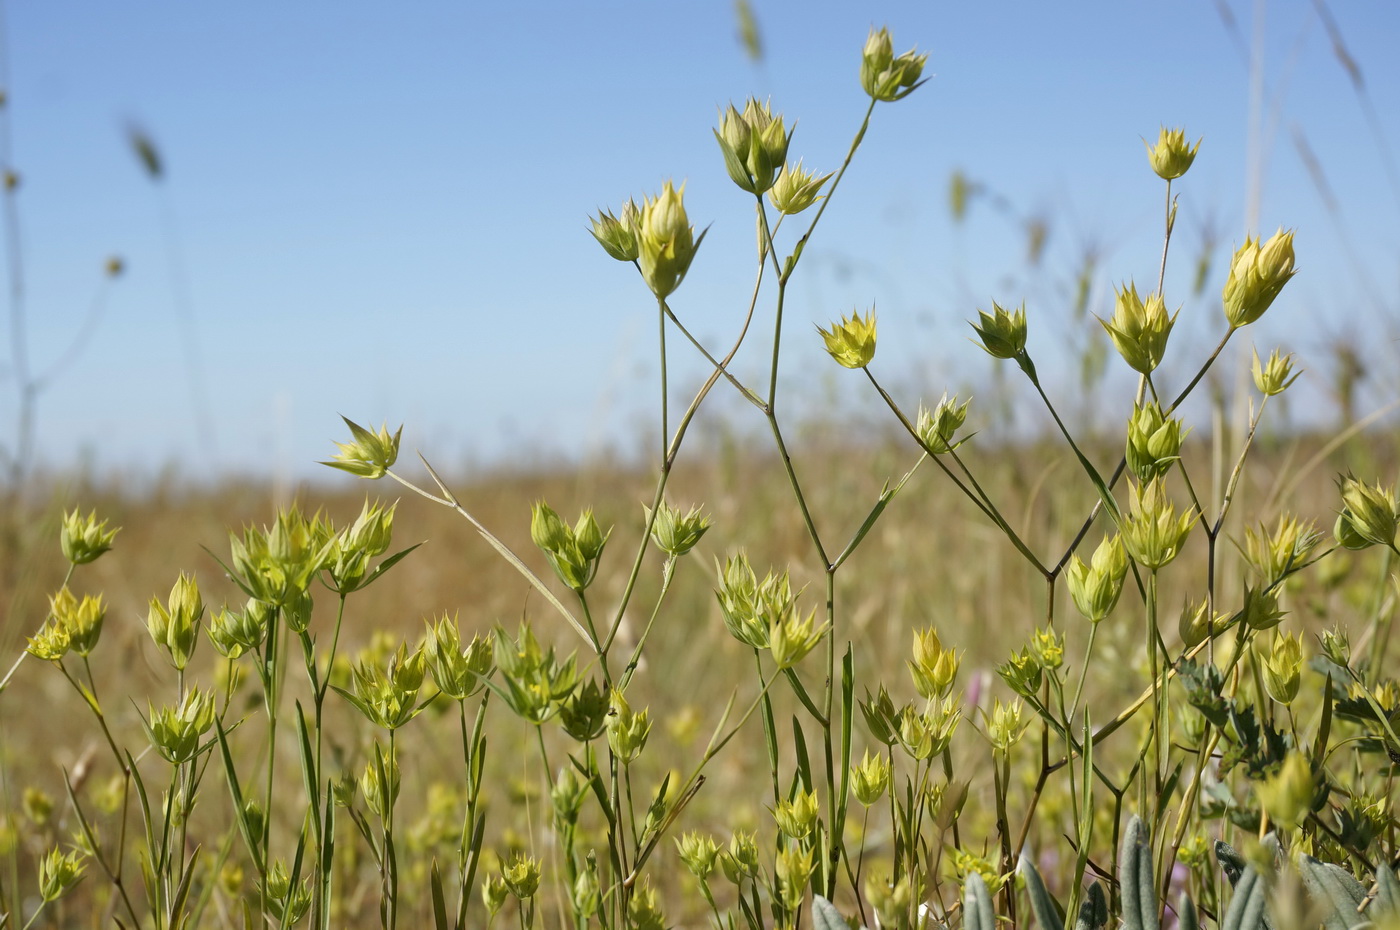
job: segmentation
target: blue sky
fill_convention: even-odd
[[[1027,302],[1032,350],[1053,369],[1073,331],[1067,290],[1088,249],[1098,253],[1094,311],[1109,315],[1114,283],[1156,280],[1163,186],[1148,170],[1140,138],[1170,124],[1206,141],[1183,183],[1168,303],[1184,304],[1177,358],[1188,359],[1219,336],[1218,296],[1230,252],[1246,234],[1249,177],[1260,178],[1258,229],[1296,228],[1299,276],[1250,339],[1295,348],[1313,375],[1298,386],[1324,398],[1330,342],[1353,338],[1372,354],[1373,404],[1395,395],[1399,255],[1400,5],[1333,5],[1338,31],[1365,82],[1359,97],[1313,4],[1304,3],[777,2],[753,0],[766,54],[757,65],[743,54],[731,2],[293,3],[55,2],[5,5],[4,44],[10,149],[16,171],[29,351],[37,371],[64,353],[101,288],[103,261],[120,254],[128,271],[103,292],[101,316],[75,365],[60,371],[39,399],[38,445],[44,463],[153,471],[175,462],[183,474],[313,475],[343,431],[336,416],[406,425],[405,440],[445,466],[631,447],[655,410],[655,305],[631,269],[607,258],[586,232],[588,214],[684,179],[690,217],[711,232],[672,306],[713,346],[733,336],[753,281],[752,205],[728,179],[711,133],[717,106],[757,94],[798,124],[790,153],[823,172],[838,166],[866,105],[855,75],[869,26],[889,25],[897,48],[928,51],[930,81],[905,101],[882,106],[793,286],[787,335],[791,396],[845,404],[865,386],[824,358],[811,324],[876,304],[883,338],[877,364],[910,401],[986,382],[991,362],[967,344],[965,320],[991,304]],[[1264,91],[1259,150],[1251,149],[1248,50],[1260,11]],[[139,124],[156,142],[168,170],[158,184],[143,174],[126,141],[126,127]],[[947,188],[956,169],[988,189],[960,226],[949,216]],[[1190,300],[1189,277],[1205,229],[1215,232],[1214,269],[1202,301]],[[12,442],[16,394],[8,340],[0,390],[0,442]],[[1049,247],[1039,267],[1027,266],[1022,221],[1032,216],[1049,222]],[[704,369],[679,345],[672,368],[678,397]],[[740,358],[739,371],[761,370],[767,331]],[[1299,152],[1306,146],[1325,177],[1332,209]]]

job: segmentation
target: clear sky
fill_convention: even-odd
[[[715,346],[734,334],[752,281],[752,204],[728,179],[711,132],[718,106],[756,93],[798,124],[791,152],[821,171],[837,168],[866,105],[856,74],[870,25],[889,25],[897,48],[928,51],[930,81],[905,101],[882,106],[793,288],[787,341],[795,394],[858,393],[864,386],[823,358],[812,324],[876,304],[883,371],[925,396],[980,383],[991,364],[965,341],[978,307],[1027,301],[1033,353],[1066,358],[1072,283],[1087,250],[1097,252],[1093,311],[1110,315],[1113,285],[1133,278],[1150,290],[1160,251],[1162,184],[1148,170],[1141,141],[1167,123],[1206,141],[1184,182],[1168,303],[1183,304],[1181,354],[1208,346],[1220,332],[1218,296],[1230,252],[1247,231],[1251,177],[1259,180],[1257,229],[1296,228],[1299,276],[1254,334],[1263,351],[1285,341],[1313,371],[1309,391],[1326,395],[1329,343],[1344,337],[1371,354],[1374,405],[1395,394],[1400,271],[1400,4],[1281,2],[753,2],[765,54],[757,64],[743,52],[732,2],[243,2],[5,2],[3,53],[31,366],[41,373],[66,351],[100,293],[101,311],[75,363],[58,371],[39,398],[38,445],[44,463],[180,471],[313,474],[344,432],[336,416],[406,425],[405,440],[445,465],[631,446],[655,407],[655,304],[630,267],[611,261],[586,233],[588,214],[684,180],[690,217],[711,232],[672,306]],[[13,442],[16,387],[7,325],[0,396],[0,442]],[[985,190],[960,226],[948,211],[949,178],[959,169]],[[158,183],[143,172],[126,139],[132,124],[150,133],[166,167]],[[1190,274],[1206,231],[1217,239],[1204,300],[1190,300]],[[1038,268],[1025,262],[1025,220],[1046,220],[1049,246]],[[1261,15],[1262,104],[1252,110],[1249,56]],[[674,373],[679,394],[704,370],[678,345]],[[104,289],[101,267],[110,254],[123,257],[127,272]],[[766,331],[739,366],[759,370]],[[1334,49],[1336,37],[1359,71],[1359,86]],[[13,312],[6,269],[3,314]]]

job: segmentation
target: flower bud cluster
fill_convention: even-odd
[[[1247,562],[1259,574],[1266,584],[1271,586],[1305,566],[1322,537],[1311,522],[1303,523],[1290,513],[1281,516],[1272,534],[1262,524],[1257,532],[1248,526],[1245,531],[1244,555]]]
[[[149,718],[142,721],[153,747],[168,762],[177,765],[190,761],[201,748],[200,741],[214,723],[216,710],[215,703],[211,693],[197,688],[190,688],[178,706],[158,709],[148,705]]]
[[[1027,338],[1027,328],[1024,305],[1010,312],[993,301],[993,313],[989,314],[979,309],[979,323],[971,323],[979,338],[984,351],[996,358],[1010,360],[1019,358],[1024,352]]]
[[[1350,476],[1340,478],[1339,485],[1342,507],[1335,524],[1334,534],[1341,545],[1349,549],[1358,550],[1379,544],[1395,550],[1397,544],[1397,528],[1400,524],[1400,511],[1394,491],[1378,485],[1368,485]]]
[[[943,647],[936,631],[930,627],[914,633],[913,658],[908,664],[916,690],[926,701],[946,697],[953,687],[961,659],[953,649]]]
[[[723,154],[729,176],[741,189],[754,194],[761,194],[773,187],[779,173],[784,170],[791,134],[786,130],[782,115],[773,117],[769,103],[760,103],[754,98],[749,98],[742,114],[731,104],[720,114],[720,127],[713,132]]]
[[[513,641],[499,627],[495,633],[494,656],[505,686],[505,698],[515,712],[528,721],[539,725],[554,715],[574,692],[579,682],[575,656],[571,655],[561,662],[556,657],[554,646],[544,650],[527,624],[522,626],[518,635]]]
[[[1291,353],[1280,356],[1280,349],[1274,349],[1266,364],[1262,364],[1257,351],[1253,353],[1252,368],[1252,375],[1255,386],[1265,396],[1278,395],[1288,388],[1302,374],[1293,372],[1294,357]]]
[[[1144,141],[1152,169],[1160,178],[1170,181],[1181,177],[1189,170],[1203,140],[1198,140],[1194,147],[1187,142],[1183,129],[1168,129],[1162,126],[1157,143],[1153,146]]]
[[[645,508],[648,520],[652,520],[652,537],[660,549],[668,555],[677,558],[686,554],[697,544],[711,525],[710,518],[702,513],[699,505],[684,513],[662,501],[653,520],[649,508]]]
[[[194,578],[181,573],[174,585],[164,606],[156,598],[152,598],[148,613],[147,628],[154,642],[166,651],[170,662],[178,670],[184,669],[192,655],[198,640],[199,622],[204,612],[204,605]]]
[[[387,431],[387,425],[382,424],[378,431],[372,432],[360,426],[347,418],[342,417],[352,434],[352,441],[348,443],[336,443],[338,450],[334,460],[321,463],[363,478],[376,479],[382,477],[395,462],[399,451],[402,426],[391,436]]]
[[[828,352],[837,363],[849,369],[865,368],[873,359],[876,347],[876,322],[873,308],[863,317],[855,312],[849,317],[843,316],[839,323],[832,323],[830,330],[818,327]]]
[[[804,618],[800,615],[787,572],[777,575],[770,571],[760,582],[746,556],[742,553],[728,559],[720,573],[721,588],[716,591],[726,629],[739,641],[755,649],[768,649],[779,668],[787,668],[801,661],[826,635],[830,624],[816,625],[814,610]]]
[[[1175,506],[1167,496],[1163,480],[1159,478],[1145,483],[1130,485],[1131,509],[1122,524],[1122,535],[1124,543],[1133,560],[1143,567],[1155,571],[1170,563],[1180,552],[1196,519],[1196,514],[1189,511],[1178,516]]]
[[[1247,237],[1245,243],[1235,252],[1222,296],[1226,317],[1232,329],[1242,327],[1259,319],[1295,273],[1294,263],[1293,233],[1280,230],[1262,246],[1257,238]]]
[[[634,711],[620,690],[614,689],[611,694],[611,708],[606,725],[607,740],[614,755],[625,764],[629,764],[637,758],[645,747],[652,726],[648,710]]]
[[[897,57],[893,55],[892,38],[887,28],[876,30],[872,28],[863,51],[860,78],[861,85],[865,92],[876,101],[891,102],[903,99],[921,84],[920,78],[928,57],[927,53],[919,56],[913,49]]]
[[[492,642],[475,634],[464,648],[457,623],[444,615],[434,624],[429,624],[423,647],[427,666],[438,689],[449,698],[462,701],[480,691],[494,667],[494,651]]]
[[[966,439],[953,443],[953,437],[965,422],[970,400],[959,403],[956,395],[950,398],[945,393],[931,413],[925,408],[921,407],[916,423],[916,432],[926,449],[933,454],[942,454],[953,451],[961,445]]]
[[[572,528],[565,524],[554,510],[545,502],[539,501],[533,506],[530,531],[532,540],[544,553],[560,580],[576,592],[583,592],[595,578],[601,556],[611,532],[605,533],[601,530],[591,510],[584,510]]]
[[[72,513],[65,513],[60,530],[60,546],[65,557],[75,566],[90,563],[112,548],[113,541],[120,528],[108,530],[106,520],[98,522],[95,511],[90,512],[84,519],[76,508]]]
[[[1087,565],[1075,553],[1066,567],[1066,577],[1073,602],[1081,614],[1092,623],[1099,623],[1112,612],[1120,596],[1129,561],[1120,537],[1115,535],[1103,538]]]
[[[1125,456],[1128,467],[1140,482],[1147,482],[1166,474],[1179,458],[1184,434],[1180,420],[1165,416],[1157,402],[1152,401],[1136,406],[1128,425]]]
[[[373,724],[388,730],[398,729],[422,711],[423,707],[418,704],[418,694],[424,679],[426,660],[422,646],[410,653],[406,643],[400,645],[383,667],[371,662],[357,662],[352,669],[352,690],[336,689]]]
[[[70,651],[86,658],[96,646],[102,631],[106,608],[101,595],[85,595],[80,602],[65,586],[50,599],[49,616],[45,624],[36,635],[28,640],[26,651],[40,659],[58,662]]]
[[[659,195],[645,199],[637,221],[637,259],[643,278],[659,300],[670,295],[681,283],[704,237],[695,237],[684,206],[684,184],[677,190],[668,180]]]
[[[1150,294],[1145,300],[1138,295],[1134,284],[1130,283],[1127,287],[1116,290],[1115,311],[1110,321],[1099,319],[1118,352],[1133,369],[1143,374],[1150,374],[1162,361],[1170,334],[1179,313],[1168,315],[1161,294]]]

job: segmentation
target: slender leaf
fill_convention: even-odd
[[[1027,892],[1038,925],[1044,930],[1063,930],[1063,924],[1058,907],[1047,890],[1041,875],[1028,856],[1023,853],[1019,865],[1019,871],[1025,879]]]
[[[979,872],[970,872],[964,885],[963,909],[964,913],[964,927],[968,930],[996,930],[996,918],[989,891]]]
[[[1123,927],[1127,930],[1159,930],[1159,921],[1150,840],[1147,829],[1140,817],[1134,815],[1130,820],[1122,842],[1119,875],[1121,886]]]

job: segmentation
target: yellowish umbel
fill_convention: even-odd
[[[891,102],[903,99],[924,82],[920,80],[928,55],[919,55],[913,49],[897,57],[893,53],[893,43],[888,29],[883,27],[878,30],[872,28],[863,51],[860,73],[860,82],[866,93],[876,101]]]
[[[638,222],[638,264],[643,278],[658,299],[665,299],[680,285],[704,237],[703,233],[697,238],[689,221],[684,205],[684,183],[678,189],[668,180],[659,195],[645,199]]]
[[[1129,283],[1128,287],[1117,289],[1114,316],[1109,320],[1099,319],[1118,352],[1133,369],[1143,374],[1150,374],[1162,361],[1169,336],[1179,313],[1169,315],[1160,294],[1149,294],[1146,299],[1140,297],[1134,284]]]
[[[1280,230],[1262,245],[1257,238],[1247,237],[1244,243],[1234,254],[1222,297],[1225,314],[1232,330],[1257,321],[1269,307],[1285,285],[1296,273],[1293,241],[1294,233]]]
[[[1169,181],[1183,176],[1191,166],[1201,144],[1200,138],[1193,147],[1188,143],[1183,129],[1168,129],[1162,126],[1156,146],[1144,142],[1152,169],[1161,178]]]
[[[832,323],[830,330],[818,327],[828,352],[838,364],[850,369],[865,368],[873,359],[876,347],[876,321],[873,308],[863,317],[855,312],[849,317],[843,316],[839,323]]]

